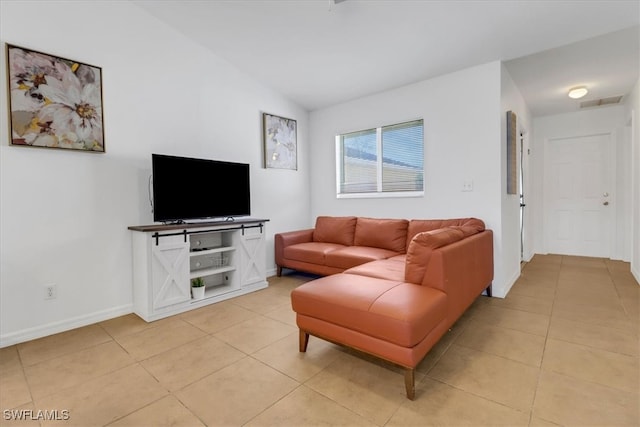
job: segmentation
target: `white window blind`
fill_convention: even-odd
[[[342,163],[342,177],[340,181],[340,193],[357,193],[377,191],[377,136],[376,129],[372,129],[363,131],[342,135],[341,153]]]
[[[337,146],[338,176],[338,195],[422,192],[424,187],[423,168],[424,159],[423,120],[413,121],[340,135],[336,137]]]

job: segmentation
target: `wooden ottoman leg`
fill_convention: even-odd
[[[407,368],[405,372],[405,380],[406,394],[408,399],[410,400],[414,400],[415,396],[415,372],[413,368]]]
[[[282,267],[278,265],[277,266],[277,277],[281,277],[282,273]]]
[[[299,330],[299,351],[302,352],[306,352],[309,339],[309,334],[308,334],[302,330]]]
[[[492,297],[492,285],[490,284],[486,289],[487,297]]]

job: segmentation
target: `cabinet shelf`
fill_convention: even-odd
[[[219,247],[203,250],[191,250],[189,254],[190,257],[194,257],[198,256],[207,255],[225,252],[235,251],[235,247],[227,246],[223,246],[225,247]]]
[[[190,279],[199,277],[203,277],[212,275],[232,271],[233,271],[237,268],[234,266],[225,266],[221,267],[209,268],[205,268],[198,270],[194,270],[190,272]]]
[[[219,285],[211,286],[207,286],[205,290],[204,300],[222,295],[226,293],[234,292],[234,289],[228,285],[221,284]],[[199,302],[203,300],[191,300],[191,304]]]

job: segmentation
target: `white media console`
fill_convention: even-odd
[[[265,260],[265,219],[239,219],[234,221],[223,221],[200,223],[161,225],[131,226],[133,246],[133,260],[134,312],[148,322],[248,293],[267,287]],[[198,301],[191,296],[191,279],[202,277],[205,283],[205,298]]]

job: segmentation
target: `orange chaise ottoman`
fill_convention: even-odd
[[[445,293],[436,289],[406,282],[381,279],[351,274],[339,274],[321,278],[304,284],[292,291],[291,297],[293,309],[297,314],[297,323],[300,330],[300,351],[305,352],[310,334],[329,341],[349,346],[406,368],[405,381],[407,397],[413,400],[415,393],[414,369],[432,347],[447,330],[447,297]]]

